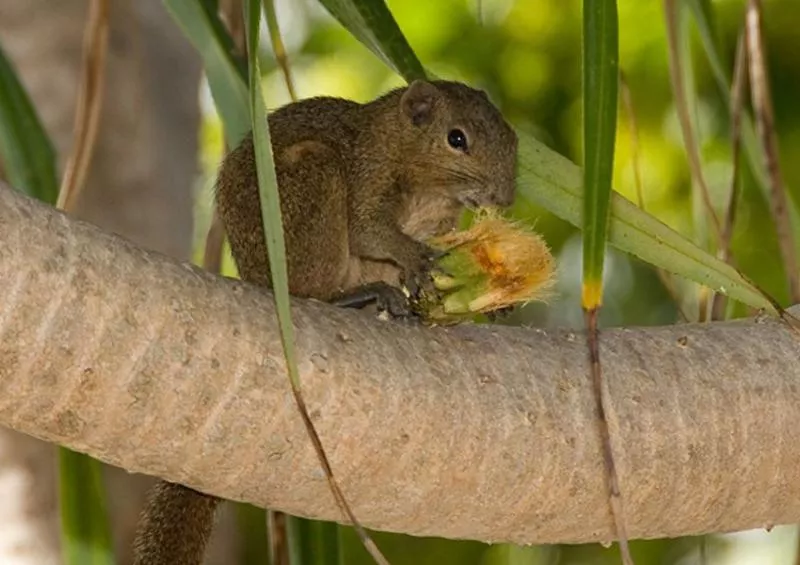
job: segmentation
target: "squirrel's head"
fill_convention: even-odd
[[[411,126],[402,130],[410,133],[404,141],[403,157],[408,161],[403,164],[412,185],[416,178],[428,186],[411,187],[415,190],[440,192],[470,208],[481,206],[509,206],[514,202],[515,171],[517,144],[516,134],[484,92],[459,83],[446,81],[417,81],[407,86],[400,99],[401,118]]]

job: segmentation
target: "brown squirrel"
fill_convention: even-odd
[[[367,104],[329,97],[310,98],[282,107],[268,117],[283,218],[290,294],[358,308],[372,301],[396,316],[409,313],[407,296],[399,290],[401,283],[414,292],[423,283],[433,252],[423,241],[453,229],[464,207],[509,206],[513,202],[517,136],[483,92],[452,81],[415,81],[407,87],[396,89]],[[160,481],[153,490],[136,534],[134,565],[200,565],[219,499],[176,484]],[[263,228],[252,137],[248,136],[223,162],[217,180],[217,204],[241,278],[257,285],[272,286]]]

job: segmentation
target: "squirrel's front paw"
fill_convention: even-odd
[[[392,318],[399,319],[412,319],[415,314],[408,299],[401,289],[388,285],[379,288],[376,294],[376,306],[379,313],[384,312]]]
[[[419,243],[415,248],[412,256],[410,256],[408,261],[403,266],[403,272],[401,276],[401,281],[412,297],[419,298],[422,291],[432,291],[434,287],[431,273],[435,260],[440,257],[442,253],[423,244]]]
[[[349,308],[362,308],[370,304],[374,304],[379,312],[384,312],[393,318],[412,318],[415,314],[407,297],[400,288],[378,281],[335,295],[330,301],[334,306]]]

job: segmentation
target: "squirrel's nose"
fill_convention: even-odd
[[[493,200],[496,205],[503,207],[508,207],[512,205],[515,199],[515,192],[513,186],[510,189],[506,188],[500,189],[495,191]]]

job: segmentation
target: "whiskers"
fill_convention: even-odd
[[[487,179],[482,175],[476,174],[463,168],[455,168],[451,166],[443,165],[436,165],[435,171],[441,173],[441,177],[436,179],[447,184],[453,184],[472,185],[483,186],[487,184]]]
[[[488,203],[495,201],[496,184],[494,179],[489,178],[485,172],[464,166],[464,162],[459,166],[447,163],[436,163],[430,159],[424,160],[420,159],[407,168],[415,171],[408,180],[411,186],[416,186],[424,192],[437,192],[443,197],[457,202],[462,206],[472,211],[477,210]],[[413,178],[424,179],[424,183],[416,184]]]
[[[465,208],[472,212],[476,212],[480,207],[479,203],[474,199],[467,195],[459,196],[458,200]]]

